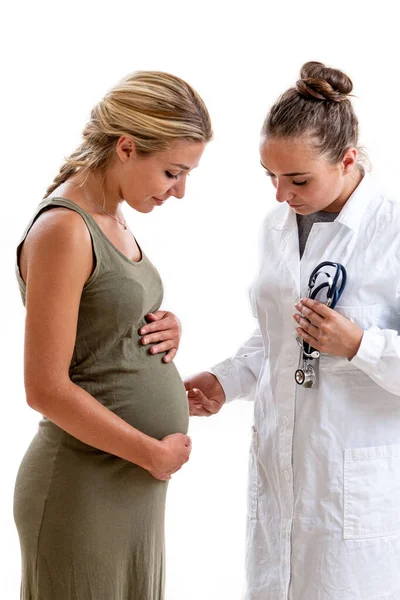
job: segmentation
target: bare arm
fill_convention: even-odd
[[[69,377],[69,368],[75,343],[79,304],[83,287],[91,272],[93,263],[90,235],[80,215],[65,209],[52,209],[36,222],[29,233],[21,254],[21,271],[27,286],[26,309],[25,364],[25,385],[28,404],[67,432],[85,443],[139,465],[153,473],[168,475],[178,469],[188,460],[190,451],[190,439],[178,433],[167,438],[167,444],[154,439],[134,428],[105,407],[83,389],[73,383]]]

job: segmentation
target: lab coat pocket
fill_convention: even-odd
[[[383,446],[349,449],[345,449],[344,462],[344,520],[343,531],[344,539],[365,539],[400,534],[400,445],[387,445]]]
[[[373,326],[378,324],[382,309],[382,304],[373,304],[375,305],[361,306],[338,306],[334,309],[340,314],[354,323],[363,330],[366,330]]]
[[[250,450],[249,467],[248,501],[248,516],[251,521],[256,521],[258,517],[258,467],[257,463],[258,455],[258,431],[254,425],[252,428],[252,436]]]

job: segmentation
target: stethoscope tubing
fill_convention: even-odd
[[[318,265],[312,272],[309,279],[308,288],[309,298],[316,299],[323,289],[328,288],[327,293],[327,300],[325,304],[332,309],[334,309],[338,302],[345,288],[347,281],[347,273],[345,267],[339,263],[335,263],[330,261],[324,261]],[[319,356],[319,352],[308,343],[304,341],[302,342],[303,352],[303,360],[308,360],[311,358],[316,358],[315,353]],[[317,279],[320,274],[325,274],[329,280],[320,284],[314,289]],[[336,269],[335,274],[333,277],[328,273],[321,270],[327,266],[333,267]],[[341,276],[341,280],[338,288],[338,283]]]

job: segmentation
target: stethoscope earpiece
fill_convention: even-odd
[[[308,354],[305,350],[303,341],[298,337],[296,337],[297,342],[299,346],[303,349],[303,356],[304,354],[307,358],[311,358],[316,359],[320,357],[320,353],[318,350],[312,349],[310,350],[313,350],[309,353]]]

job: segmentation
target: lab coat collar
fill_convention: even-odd
[[[362,220],[363,215],[374,196],[376,191],[376,185],[370,174],[366,173],[363,178],[346,203],[335,222],[345,226],[354,231],[357,230]],[[295,212],[287,204],[283,204],[277,208],[280,213],[273,225],[274,229],[282,230],[285,229],[292,229],[296,222]]]
[[[374,198],[377,191],[375,182],[369,173],[365,173],[363,178],[357,187],[347,201],[340,213],[334,222],[341,224],[354,231],[357,231],[363,216],[373,198]]]

